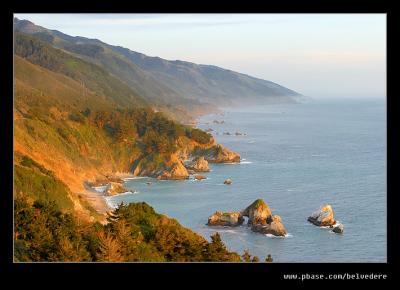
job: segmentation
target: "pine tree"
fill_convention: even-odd
[[[268,262],[273,262],[273,259],[271,255],[269,253],[268,256],[267,256],[265,261]]]
[[[123,258],[120,251],[120,246],[118,242],[112,235],[108,233],[101,232],[98,234],[99,244],[98,252],[96,256],[96,257],[98,261],[116,262],[120,262],[123,261]]]
[[[242,256],[243,261],[246,262],[251,262],[251,256],[248,250],[245,250],[243,255]]]

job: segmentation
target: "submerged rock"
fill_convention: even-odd
[[[332,208],[331,205],[327,204],[323,206],[319,209],[319,210],[315,212],[309,217],[308,216],[308,221],[312,223],[317,226],[333,226],[336,222],[334,218],[334,213]]]
[[[199,156],[195,158],[191,161],[191,163],[186,167],[190,170],[192,170],[196,172],[208,172],[209,170],[208,162],[203,156]]]
[[[193,177],[197,180],[202,180],[206,179],[206,177],[202,175],[196,175]]]
[[[208,218],[208,222],[207,225],[212,226],[238,226],[243,224],[244,220],[245,219],[241,216],[240,212],[222,212],[218,211],[212,215]]]
[[[229,178],[225,180],[224,183],[224,184],[229,185],[233,184],[232,183],[232,180]]]
[[[248,224],[250,225],[261,224],[265,224],[267,223],[267,219],[272,219],[272,213],[268,205],[261,199],[258,199],[255,201],[245,209],[242,211],[242,215],[248,217]]]

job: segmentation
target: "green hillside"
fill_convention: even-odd
[[[36,37],[20,32],[15,32],[14,80],[14,160],[15,260],[20,261],[241,261],[240,256],[227,250],[218,235],[212,236],[212,243],[180,225],[177,221],[158,214],[147,204],[122,205],[106,219],[105,211],[87,188],[87,183],[104,179],[118,172],[128,172],[157,177],[177,169],[186,170],[182,164],[182,151],[189,155],[191,150],[213,149],[216,145],[210,134],[180,123],[176,119],[188,120],[185,109],[168,104],[158,103],[143,96],[140,89],[135,90],[133,83],[129,84],[104,68],[112,64],[105,65],[58,48]],[[79,54],[96,55],[100,51],[95,47],[87,47]],[[155,106],[163,108],[160,113]],[[37,32],[43,30],[30,27]]]

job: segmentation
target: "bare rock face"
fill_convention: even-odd
[[[221,212],[217,211],[212,215],[208,218],[208,222],[207,225],[212,226],[238,226],[243,224],[244,220],[245,219],[241,216],[240,212]]]
[[[188,179],[189,177],[188,171],[187,170],[184,165],[180,162],[176,162],[171,168],[170,170],[167,170],[163,172],[159,177],[158,175],[158,179],[167,180],[179,180]]]
[[[105,191],[106,195],[111,196],[122,193],[127,192],[127,188],[126,190],[121,183],[115,182],[110,182],[107,186],[106,190]]]
[[[217,144],[207,150],[208,151],[204,154],[205,158],[208,162],[215,163],[236,163],[240,162],[240,155],[237,153],[228,149],[223,146],[219,144]]]
[[[317,226],[333,226],[336,222],[334,218],[334,213],[332,208],[331,205],[327,204],[323,206],[319,209],[319,210],[315,212],[309,217],[308,216],[308,221],[312,223]]]
[[[272,216],[272,215],[271,211],[268,205],[261,199],[258,199],[255,201],[244,210],[242,211],[242,215],[248,217],[248,224],[251,225],[260,224],[264,224],[268,221],[266,220]]]
[[[187,168],[196,172],[207,172],[209,171],[208,162],[203,156],[199,156],[195,158],[194,158],[191,163],[187,166]]]
[[[277,215],[275,215],[265,223],[260,223],[252,225],[251,229],[255,232],[258,232],[264,234],[271,234],[275,236],[284,236],[288,233],[287,232],[283,224],[282,225],[281,217]]]

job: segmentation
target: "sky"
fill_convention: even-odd
[[[25,19],[50,29],[55,29],[71,35],[98,39],[110,44],[122,46],[150,56],[157,56],[170,60],[182,60],[202,64],[214,65],[278,83],[312,98],[386,98],[386,14],[380,14],[14,14],[20,19]]]

